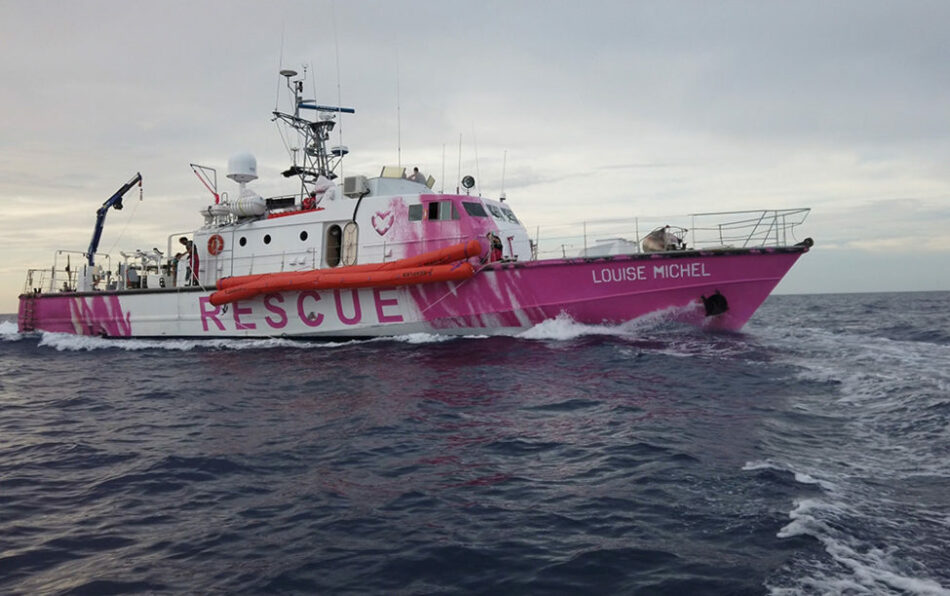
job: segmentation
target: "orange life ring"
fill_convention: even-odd
[[[223,251],[224,247],[224,241],[221,235],[215,234],[210,236],[208,240],[207,247],[208,253],[212,255],[217,255]]]

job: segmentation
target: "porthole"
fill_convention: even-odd
[[[269,244],[271,241],[271,237],[268,233],[268,235],[265,235],[263,239],[264,244]]]
[[[301,241],[306,241],[308,237],[308,232],[306,231],[301,231],[299,235]]]
[[[246,237],[241,237],[239,240],[239,245],[243,247],[244,246],[246,245],[247,241]]]

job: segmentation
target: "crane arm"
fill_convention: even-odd
[[[123,196],[136,184],[141,184],[142,178],[141,174],[137,173],[136,175],[120,188],[108,199],[101,206],[96,213],[96,222],[92,238],[87,253],[87,259],[90,266],[94,265],[94,256],[98,248],[104,226],[106,216],[110,208],[121,210],[123,206],[122,201]]]

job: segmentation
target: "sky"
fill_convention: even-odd
[[[357,113],[342,120],[346,174],[377,175],[382,164],[417,165],[454,188],[458,169],[477,177],[482,195],[496,197],[503,187],[509,203],[529,229],[556,223],[750,209],[812,208],[797,236],[814,238],[815,244],[777,288],[778,293],[950,290],[950,45],[946,38],[950,2],[878,1],[795,2],[621,1],[260,1],[201,0],[123,1],[0,0],[0,205],[0,313],[14,313],[28,268],[50,268],[55,250],[86,250],[98,207],[138,171],[144,188],[127,194],[123,211],[110,212],[99,251],[163,247],[169,236],[197,228],[210,197],[188,166],[193,162],[217,168],[222,189],[229,156],[246,150],[257,156],[260,176],[254,188],[266,196],[295,190],[279,174],[290,161],[271,118],[278,97],[280,68],[307,69],[307,93],[323,103],[354,107]]]

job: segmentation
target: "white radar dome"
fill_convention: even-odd
[[[257,164],[256,159],[251,153],[240,153],[231,157],[228,162],[228,172],[227,177],[240,184],[247,183],[257,179]]]

